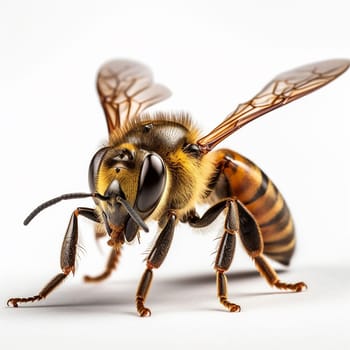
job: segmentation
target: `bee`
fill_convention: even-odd
[[[160,229],[146,259],[146,267],[136,292],[136,306],[138,314],[143,317],[151,315],[151,311],[145,304],[153,276],[153,271],[161,266],[170,248],[176,226],[180,220],[195,228],[208,227],[222,212],[225,218],[214,264],[216,275],[217,296],[221,304],[230,312],[240,312],[240,306],[229,300],[226,273],[232,263],[237,237],[239,237],[247,253],[253,260],[257,269],[270,285],[279,289],[299,292],[307,288],[304,282],[290,283],[282,282],[266,257],[288,266],[295,249],[295,232],[292,216],[285,200],[273,182],[255,163],[235,151],[228,149],[213,150],[219,143],[248,123],[272,110],[295,100],[329,83],[347,70],[350,64],[350,59],[333,59],[303,66],[278,75],[250,100],[241,104],[207,135],[202,136],[187,113],[146,113],[146,108],[169,97],[171,92],[165,86],[154,83],[151,71],[145,65],[129,60],[114,60],[102,65],[97,76],[97,89],[106,119],[109,138],[107,146],[98,150],[91,160],[88,177],[91,193],[71,193],[62,195],[40,205],[23,221],[26,225],[42,210],[63,200],[75,198],[92,197],[95,208],[78,207],[72,213],[62,245],[60,263],[62,271],[52,278],[36,296],[10,298],[6,304],[16,307],[21,303],[38,301],[46,297],[69,275],[75,272],[78,236],[78,217],[83,216],[95,222],[96,237],[107,236],[111,250],[105,270],[98,276],[85,276],[87,282],[102,281],[110,275],[117,265],[120,258],[122,246],[140,238],[140,231],[149,231],[147,221],[156,220]],[[201,216],[196,210],[202,203],[210,206]]]

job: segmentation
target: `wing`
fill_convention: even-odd
[[[207,153],[227,137],[246,124],[272,110],[295,100],[329,83],[347,70],[350,64],[350,60],[342,59],[334,59],[306,65],[283,73],[277,76],[260,91],[257,95],[247,102],[238,105],[236,109],[226,117],[224,121],[208,134],[197,141],[202,152]]]
[[[165,86],[154,83],[151,71],[145,66],[139,63],[127,60],[113,60],[103,65],[98,72],[97,81],[97,89],[106,118],[109,133],[118,128],[124,123],[138,115],[146,108],[169,97],[172,93]]]

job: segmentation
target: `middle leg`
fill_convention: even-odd
[[[226,208],[227,211],[224,228],[224,233],[221,239],[217,252],[214,266],[216,273],[217,295],[221,304],[231,312],[240,312],[240,306],[228,300],[227,285],[227,279],[225,273],[229,268],[232,262],[234,254],[236,242],[236,237],[239,230],[239,224],[238,207],[235,199],[227,199],[216,204],[206,211],[200,219],[195,213],[192,217],[187,218],[187,220],[191,226],[199,228],[207,226],[214,221],[219,214]]]

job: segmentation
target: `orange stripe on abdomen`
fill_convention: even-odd
[[[295,248],[295,238],[293,221],[288,207],[286,202],[277,188],[261,169],[248,159],[237,153],[231,150],[225,149],[216,152],[217,156],[217,161],[222,165],[223,169],[224,179],[218,180],[225,182],[226,196],[236,197],[242,202],[255,218],[261,230],[264,242],[264,253],[271,258],[284,264],[288,264]],[[223,197],[225,191],[219,195]],[[223,186],[221,184],[221,192]]]

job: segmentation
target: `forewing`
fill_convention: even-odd
[[[97,88],[101,103],[105,113],[109,133],[118,128],[127,121],[137,116],[146,108],[169,97],[171,94],[169,89],[162,85],[154,83],[151,71],[145,65],[129,60],[113,60],[103,65],[100,69],[97,78]]]
[[[226,119],[207,135],[197,141],[198,144],[203,152],[208,152],[218,144],[234,132],[246,124],[272,110],[295,100],[329,83],[347,70],[350,64],[350,60],[340,59],[334,59],[315,63],[303,66],[283,73],[277,76],[269,83],[254,97],[245,103],[239,104],[237,108],[225,118]]]

